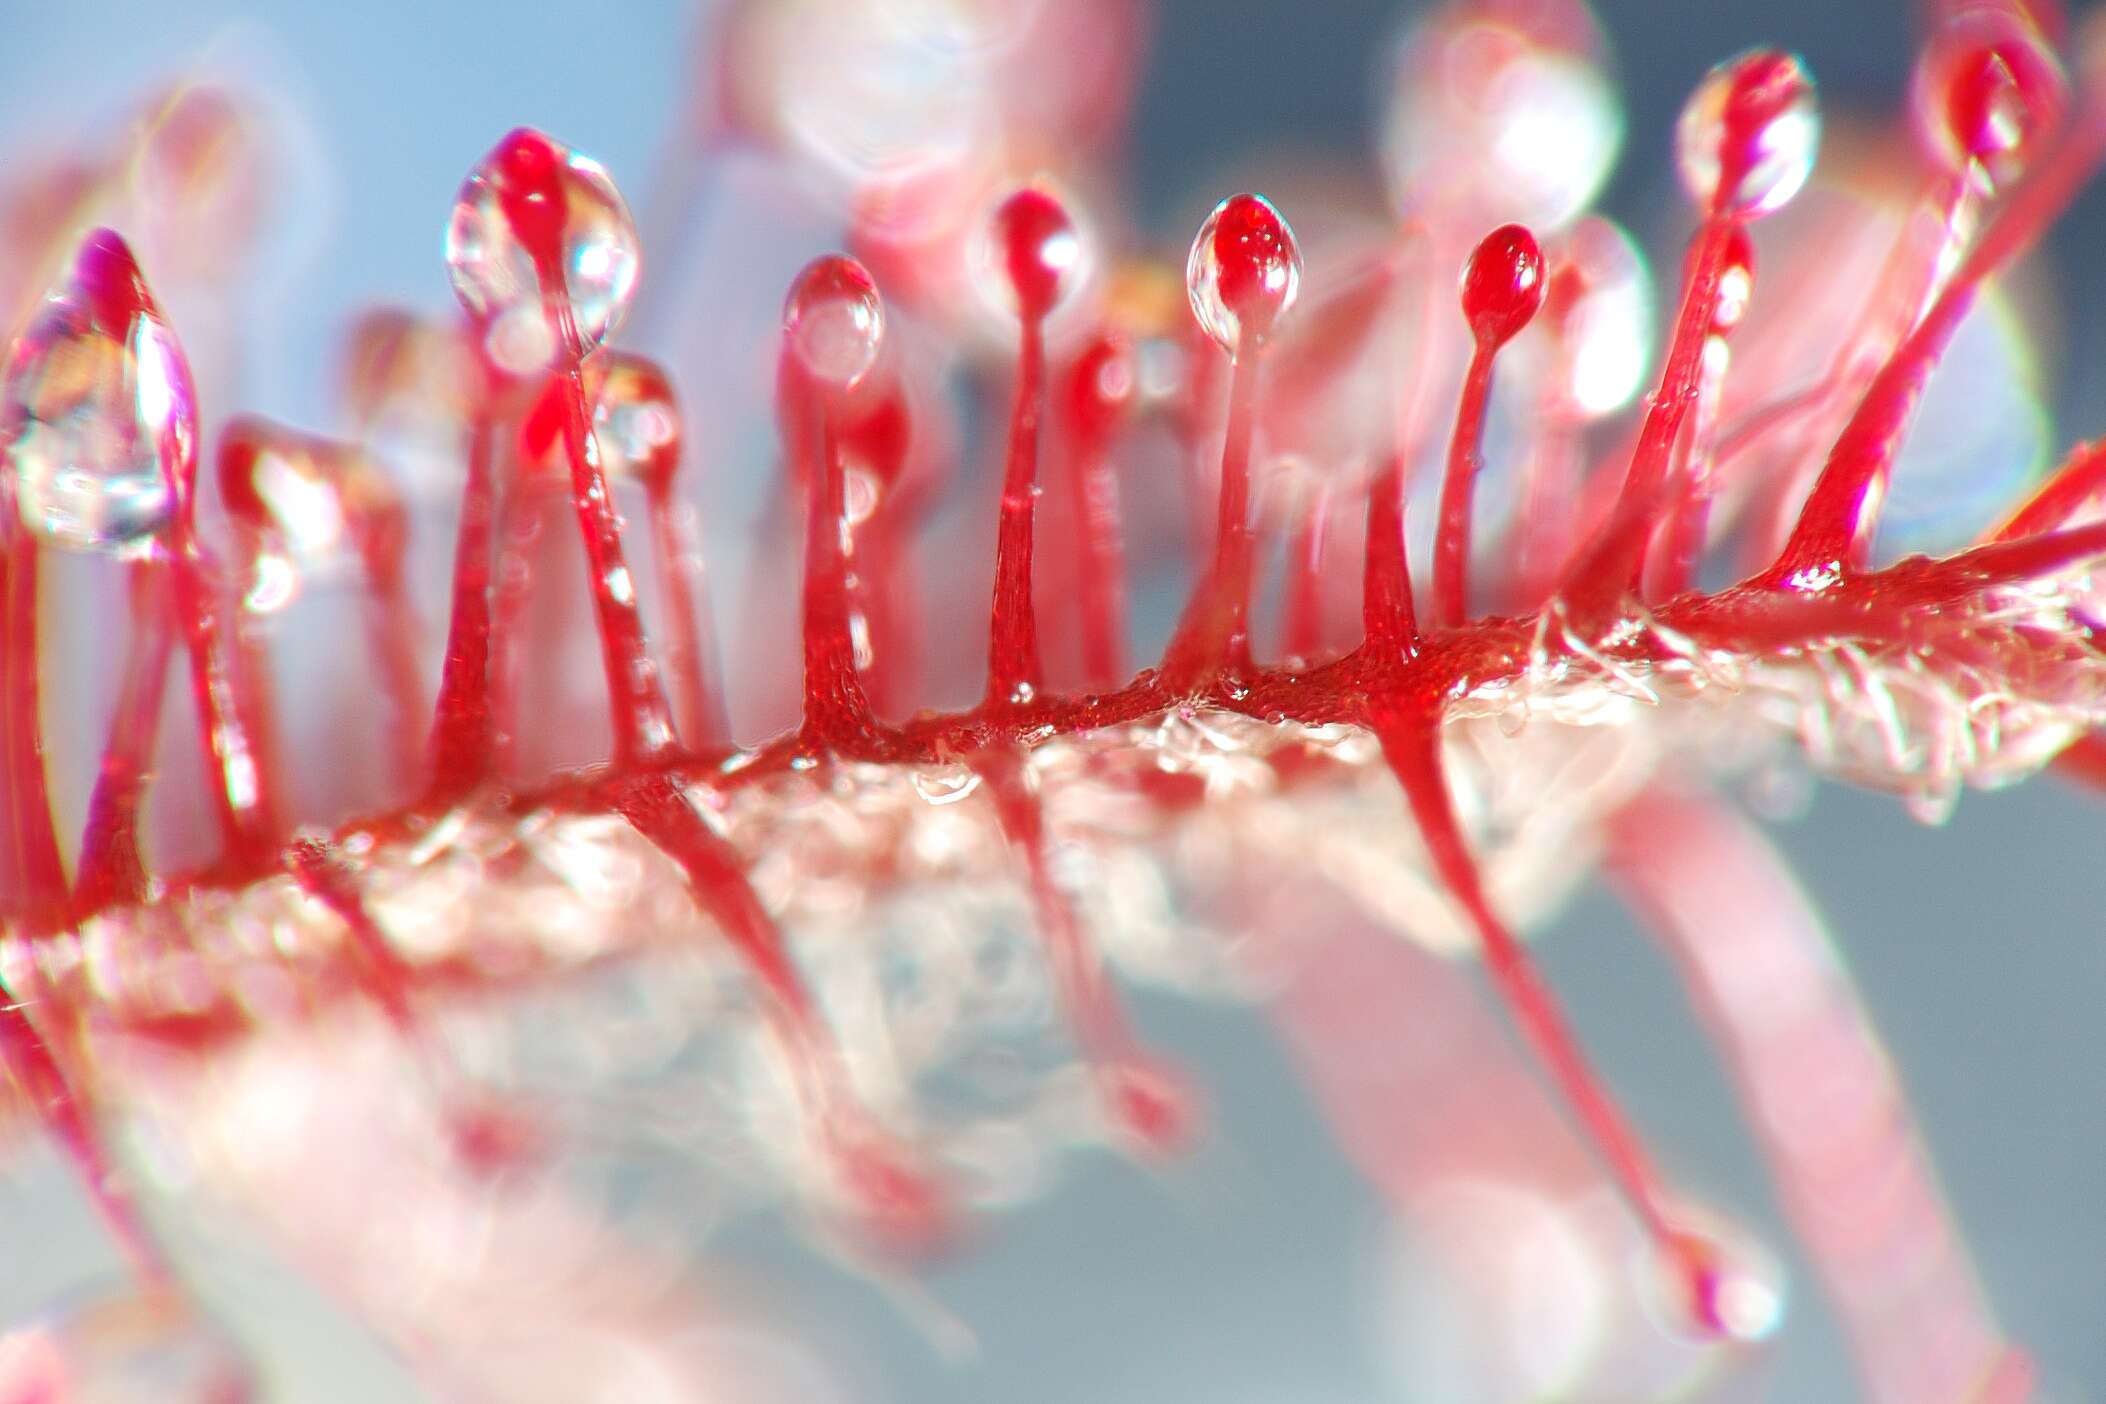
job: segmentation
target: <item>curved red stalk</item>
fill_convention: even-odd
[[[564,221],[567,205],[555,156],[544,138],[516,134],[508,155],[508,177],[497,189],[510,230],[535,266],[545,318],[555,334],[557,363],[555,375],[563,441],[570,468],[572,501],[586,555],[608,690],[615,758],[618,764],[649,764],[668,758],[677,748],[672,720],[642,626],[634,577],[626,563],[617,520],[591,429],[591,409],[583,386],[582,361],[588,350],[579,333],[565,275]]]
[[[1783,550],[1761,579],[1773,587],[1817,588],[1840,572],[1860,567],[1870,545],[1888,473],[1903,443],[1924,386],[1982,286],[1991,276],[2027,251],[2074,196],[2106,154],[2106,98],[2093,97],[2063,143],[2013,197],[1915,327],[1888,358],[1836,442]]]
[[[1717,1264],[1674,1221],[1673,1206],[1637,1135],[1587,1059],[1554,996],[1527,951],[1492,910],[1451,801],[1441,761],[1439,711],[1382,700],[1369,716],[1388,763],[1403,788],[1435,871],[1478,934],[1488,974],[1536,1056],[1553,1080],[1659,1252],[1676,1266],[1693,1303],[1706,1310],[1715,1297]]]
[[[572,473],[572,499],[585,545],[610,700],[617,763],[650,763],[668,757],[676,747],[672,719],[646,641],[637,604],[634,578],[626,564],[617,522],[593,440],[579,367],[575,363],[562,372],[564,437]],[[561,321],[568,328],[569,314],[566,301]],[[565,332],[571,344],[576,344],[575,329]]]
[[[2077,446],[2025,503],[1985,537],[1988,542],[2014,541],[2057,529],[2106,492],[2106,438]]]
[[[1648,409],[1619,494],[1607,521],[1569,566],[1560,589],[1570,614],[1583,628],[1612,614],[1632,585],[1669,501],[1667,493],[1675,446],[1698,395],[1704,348],[1715,317],[1720,281],[1740,229],[1741,220],[1724,214],[1708,217],[1693,240],[1678,316],[1659,384]]]
[[[1651,927],[1728,1062],[1799,1242],[1806,1246],[1849,1336],[1867,1398],[1884,1404],[2024,1396],[1978,1392],[1986,1379],[2031,1374],[2023,1355],[2006,1340],[1982,1298],[1892,1064],[1820,922],[1777,854],[1754,827],[1714,799],[1653,792],[1624,809],[1610,824],[1609,872],[1626,901]],[[1845,1093],[1848,1112],[1781,1127],[1773,1110],[1805,1095],[1810,1071],[1830,1094]]]
[[[1432,623],[1437,627],[1456,627],[1467,619],[1467,575],[1474,482],[1483,465],[1482,439],[1498,342],[1477,341],[1467,369],[1456,416],[1439,498],[1439,518],[1435,543]]]
[[[279,829],[270,786],[252,742],[232,672],[222,651],[221,600],[211,564],[196,538],[186,499],[168,529],[168,568],[171,593],[190,658],[193,699],[208,772],[217,778],[212,789],[226,844],[226,858],[236,872],[255,872],[268,864],[276,848]]]

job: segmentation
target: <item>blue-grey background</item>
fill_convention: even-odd
[[[1179,1399],[1323,1404],[1409,1398],[1384,1371],[1359,1298],[1384,1212],[1338,1155],[1272,1037],[1247,1013],[1154,1000],[1141,1011],[1153,1032],[1204,1072],[1219,1130],[1245,1166],[1233,1215],[1188,1211],[1175,1187],[1110,1158],[1085,1162],[1057,1195],[1004,1221],[969,1260],[934,1273],[930,1289],[973,1326],[983,1346],[975,1360],[946,1362],[872,1290],[779,1243],[754,1246],[878,1399],[1036,1404]],[[245,371],[244,407],[303,423],[326,423],[327,332],[372,300],[449,305],[437,237],[462,172],[508,126],[532,122],[600,156],[619,179],[650,170],[689,73],[691,7],[672,1],[554,5],[372,0],[343,6],[195,0],[180,5],[0,2],[0,150],[112,126],[142,85],[204,51],[273,70],[294,94],[318,162],[280,267],[269,353]],[[1921,829],[1889,801],[1830,790],[1776,836],[1831,919],[1904,1075],[1996,1305],[2013,1335],[2036,1350],[2055,1399],[2106,1399],[2106,1102],[2100,1050],[2106,987],[2102,810],[2054,779],[2009,794],[1969,797],[1944,829]],[[1363,0],[1167,0],[1139,103],[1137,188],[1143,214],[1167,219],[1192,207],[1195,174],[1228,171],[1241,153],[1299,143],[1364,150],[1374,108],[1373,60],[1404,10]],[[1542,949],[1590,1044],[1673,1164],[1786,1242],[1724,1079],[1660,963],[1613,902],[1590,892]],[[1627,91],[1630,139],[1607,205],[1644,223],[1661,207],[1671,119],[1691,81],[1714,59],[1754,41],[1786,42],[1806,54],[1830,104],[1891,109],[1904,83],[1911,6],[1862,0],[1776,0],[1763,4],[1618,0],[1600,5]],[[2062,441],[2106,431],[2106,284],[2096,252],[2106,225],[2105,186],[2083,200],[2048,248],[2065,327],[2054,390]],[[0,1184],[0,1318],[102,1262],[80,1208],[45,1162]],[[340,1401],[404,1397],[402,1380],[357,1332],[301,1296],[273,1367],[286,1400]],[[1776,1351],[1768,1398],[1849,1399],[1847,1363],[1801,1270],[1800,1309]],[[812,222],[768,256],[724,271],[717,297],[772,304],[791,269],[826,240]]]

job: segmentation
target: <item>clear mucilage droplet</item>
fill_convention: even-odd
[[[122,237],[106,229],[86,236],[69,271],[49,293],[13,346],[0,396],[0,440],[16,509],[25,526],[43,540],[71,549],[131,554],[143,551],[172,520],[194,477],[198,417],[189,366]]]
[[[577,337],[576,354],[585,355],[603,343],[621,321],[634,294],[641,259],[638,238],[629,210],[603,167],[540,133],[522,128],[505,137],[466,179],[457,198],[446,236],[446,258],[457,295],[482,332],[484,352],[494,367],[517,376],[548,369],[565,354],[559,324],[543,293],[543,273],[559,275]]]
[[[1813,79],[1797,55],[1778,50],[1752,50],[1714,66],[1693,90],[1678,119],[1675,144],[1678,167],[1685,190],[1705,211],[1748,219],[1772,212],[1791,200],[1810,177],[1818,150],[1821,125]]]
[[[811,378],[838,391],[851,388],[867,374],[876,362],[884,331],[883,305],[873,279],[858,261],[831,254],[814,260],[803,269],[786,298],[783,319],[785,344]]]
[[[1219,203],[1203,223],[1191,247],[1186,270],[1187,291],[1194,315],[1207,334],[1234,357],[1248,335],[1252,347],[1263,344],[1277,321],[1298,297],[1302,266],[1298,244],[1290,227],[1274,206],[1260,194],[1238,194]]]

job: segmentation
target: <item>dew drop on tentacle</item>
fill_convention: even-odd
[[[617,765],[663,759],[677,746],[672,719],[644,633],[635,588],[592,430],[580,362],[603,342],[627,310],[637,274],[636,235],[625,204],[601,166],[539,132],[522,127],[508,134],[464,182],[447,235],[447,260],[459,301],[481,331],[486,356],[496,369],[514,374],[548,368],[558,383],[562,437],[569,460],[572,502],[589,569]]]
[[[1797,55],[1777,50],[1753,50],[1712,67],[1689,98],[1677,122],[1675,144],[1678,167],[1685,190],[1704,212],[1746,218],[1774,212],[1792,199],[1810,177],[1819,145],[1821,123],[1812,80]]]
[[[509,133],[471,174],[458,195],[446,234],[445,253],[456,294],[481,330],[484,352],[493,366],[511,375],[525,375],[562,364],[601,345],[620,323],[633,298],[641,259],[636,230],[625,202],[602,165],[529,128]],[[576,346],[567,348],[559,310],[543,285],[546,276],[557,277],[575,332]]]
[[[1875,537],[1888,481],[1927,383],[1986,283],[2026,253],[2056,220],[2106,157],[2106,122],[2093,102],[2079,121],[2001,209],[1907,335],[1886,358],[1831,449],[1780,553],[1758,578],[1770,587],[1817,593],[1829,589],[1862,564]]]
[[[1541,305],[1544,294],[1544,265],[1541,251],[1531,230],[1511,223],[1487,234],[1470,256],[1461,276],[1460,298],[1464,316],[1478,345],[1503,346],[1528,325]]]
[[[24,525],[43,539],[65,547],[132,557],[154,549],[167,555],[169,583],[190,655],[200,745],[217,780],[212,789],[230,864],[238,870],[266,862],[276,827],[274,796],[239,709],[227,663],[212,564],[197,541],[192,518],[198,444],[197,407],[188,364],[122,237],[100,228],[83,239],[70,270],[41,305],[10,356],[0,413],[0,442]]]
[[[826,256],[806,266],[793,285],[785,304],[783,326],[786,345],[805,373],[837,395],[855,386],[875,365],[884,332],[883,306],[874,283],[859,263],[841,256]]]
[[[1040,448],[1048,393],[1044,327],[1047,318],[1082,282],[1085,245],[1061,200],[1043,187],[1027,186],[1001,199],[986,219],[979,262],[988,297],[1018,323],[1018,360],[998,529],[986,699],[995,708],[1027,704],[1042,685],[1038,625],[1033,587],[1033,559]]]
[[[815,747],[835,748],[871,740],[876,725],[857,668],[844,537],[850,518],[840,440],[845,396],[876,366],[884,331],[883,304],[867,271],[853,259],[831,254],[811,261],[800,273],[785,299],[778,401],[785,419],[783,441],[808,461],[794,475],[806,490],[803,595],[804,734]]]
[[[189,490],[197,448],[197,411],[186,359],[146,288],[130,251],[115,233],[98,229],[83,241],[70,271],[42,302],[15,343],[7,367],[0,437],[21,522],[45,541],[65,548],[128,555],[143,553],[175,519]]]
[[[7,702],[8,761],[16,832],[32,840],[27,873],[47,908],[64,892],[55,848],[41,842],[50,831],[35,693],[40,657],[34,601],[37,569],[33,542],[144,561],[185,510],[196,459],[196,411],[187,362],[148,292],[128,248],[114,232],[99,229],[82,243],[71,270],[38,306],[10,352],[0,416],[0,448],[8,479],[5,497],[20,517],[14,541],[6,641],[10,678]],[[97,813],[110,840],[86,853],[83,867],[98,889],[107,863],[128,870],[136,866],[136,814],[143,777],[124,776]],[[139,884],[117,876],[114,885],[129,891]],[[141,772],[151,755],[138,754]]]
[[[1250,461],[1257,417],[1261,357],[1278,322],[1298,298],[1302,272],[1299,244],[1281,213],[1262,195],[1242,194],[1221,201],[1200,226],[1186,262],[1186,288],[1192,311],[1202,330],[1227,353],[1231,366],[1226,429],[1223,440],[1214,550],[1166,652],[1161,671],[1172,691],[1184,691],[1226,670],[1249,663],[1247,618],[1252,587],[1254,543],[1250,515]]]
[[[1755,1344],[1771,1336],[1783,1318],[1787,1299],[1782,1269],[1765,1250],[1736,1234],[1678,1227],[1669,1242],[1655,1248],[1644,1277],[1666,1327],[1699,1343]]]
[[[1299,294],[1303,265],[1298,243],[1280,212],[1263,195],[1243,194],[1221,201],[1203,222],[1191,247],[1186,266],[1186,287],[1192,310],[1202,329],[1233,359],[1246,359],[1268,339],[1278,319],[1293,305]]]
[[[1677,501],[1671,476],[1677,444],[1700,395],[1706,346],[1712,345],[1720,314],[1720,286],[1745,240],[1743,224],[1785,206],[1810,177],[1819,146],[1820,118],[1813,80],[1796,54],[1756,48],[1717,65],[1704,76],[1683,107],[1675,132],[1676,160],[1685,190],[1705,217],[1690,246],[1678,311],[1662,372],[1615,506],[1608,520],[1572,565],[1561,588],[1567,612],[1583,631],[1601,628],[1639,582],[1648,547]]]

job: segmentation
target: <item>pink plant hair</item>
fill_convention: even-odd
[[[1620,229],[1584,209],[1613,154],[1599,36],[1578,4],[1460,0],[1418,24],[1399,64],[1419,144],[1393,162],[1399,216],[1352,259],[1304,257],[1287,200],[1232,193],[1201,224],[1179,276],[1093,225],[1088,162],[1035,146],[1027,83],[981,146],[909,170],[858,168],[845,252],[813,258],[787,292],[773,364],[781,462],[766,521],[798,546],[795,582],[756,574],[726,619],[795,619],[797,721],[772,738],[737,734],[733,692],[767,690],[764,648],[718,649],[673,372],[617,345],[650,247],[605,168],[532,127],[507,133],[468,173],[446,233],[458,320],[378,312],[348,335],[341,438],[207,405],[131,239],[91,217],[142,167],[241,223],[242,109],[216,89],[183,89],[142,122],[132,152],[28,210],[10,256],[57,272],[23,311],[0,396],[0,756],[0,1129],[62,1150],[137,1279],[121,1309],[0,1341],[0,1399],[55,1399],[140,1342],[189,1341],[195,1398],[249,1398],[256,1382],[208,1322],[123,1150],[128,1125],[262,1221],[289,1259],[371,1321],[433,1387],[472,1398],[581,1397],[593,1333],[633,1343],[682,1380],[681,1297],[641,1293],[655,1250],[606,1266],[604,1225],[549,1170],[581,1142],[676,1148],[720,1177],[726,1203],[785,1198],[894,1292],[1015,1192],[993,1165],[1005,1133],[1173,1164],[1206,1135],[1205,1084],[1137,1030],[1117,977],[1223,990],[1278,961],[1272,1012],[1349,1157],[1414,1213],[1481,1141],[1585,1146],[1509,1168],[1548,1196],[1607,1177],[1589,1232],[1642,1239],[1646,1270],[1619,1281],[1672,1343],[1601,1369],[1582,1397],[1668,1397],[1683,1351],[1731,1381],[1784,1310],[1772,1254],[1667,1172],[1582,1045],[1524,937],[1595,860],[1671,962],[1751,1112],[1777,1194],[1848,1338],[1867,1399],[2026,1399],[2033,1369],[1983,1299],[1901,1090],[1814,913],[1761,833],[1716,795],[1713,778],[1776,746],[1935,816],[1966,786],[2004,786],[2052,765],[2096,787],[2106,700],[2093,571],[2106,552],[2106,452],[2086,444],[1944,556],[1880,554],[1881,514],[1925,387],[1977,304],[2054,223],[2106,156],[2106,44],[2080,34],[2065,78],[2056,16],[2016,0],[1929,6],[1915,94],[1920,173],[1848,314],[1765,324],[1762,228],[1814,175],[1822,125],[1812,74],[1786,49],[1748,50],[1700,77],[1675,133],[1677,167],[1698,222],[1670,293],[1657,375],[1621,444],[1599,438],[1645,365],[1640,264]],[[306,805],[278,691],[280,625],[330,572],[352,580],[369,693],[340,711],[391,800],[350,818]],[[49,776],[46,555],[98,554],[124,576],[118,685],[78,844],[60,834]],[[955,474],[939,342],[987,339],[1011,344],[987,605],[918,547]],[[1120,458],[1148,434],[1188,467],[1195,573],[1161,654],[1136,670],[1137,485]],[[713,49],[729,75],[681,170],[741,143],[827,149],[805,114],[750,90],[779,46],[823,42],[758,4],[730,6]],[[1026,926],[1064,1050],[977,1111],[937,1087],[1005,1033],[988,932]],[[212,858],[157,865],[149,815],[170,669],[187,680]],[[1543,1089],[1458,1016],[1454,1045],[1331,1017],[1384,996],[1420,1010],[1474,993],[1441,956],[1476,961]],[[444,606],[413,591],[414,502],[392,453],[421,436],[459,471]],[[460,1231],[483,1214],[504,1228],[478,1265],[424,1264],[421,1307],[394,1300],[362,1234],[387,1221]],[[585,766],[540,704],[585,638],[604,693],[604,754]],[[1476,1060],[1507,1125],[1488,1130],[1462,1093],[1415,1113],[1387,1079],[1408,1058]],[[1805,1058],[1849,1074],[1852,1139],[1777,1129]],[[1286,942],[1216,941],[1272,909],[1280,925],[1388,935],[1296,964]],[[1498,144],[1503,125],[1552,119],[1580,144],[1554,164]],[[579,1073],[535,1011],[562,996],[594,1030]],[[1112,51],[1135,43],[1128,6],[1028,21],[1082,27]],[[537,1295],[533,1264],[555,1255],[591,1267]],[[959,676],[945,632],[969,616],[973,672]],[[444,620],[436,670],[420,645],[420,609]],[[1820,278],[1820,251],[1778,253],[1791,278]],[[561,608],[580,560],[590,632]],[[1305,871],[1311,894],[1275,904],[1267,889]]]

